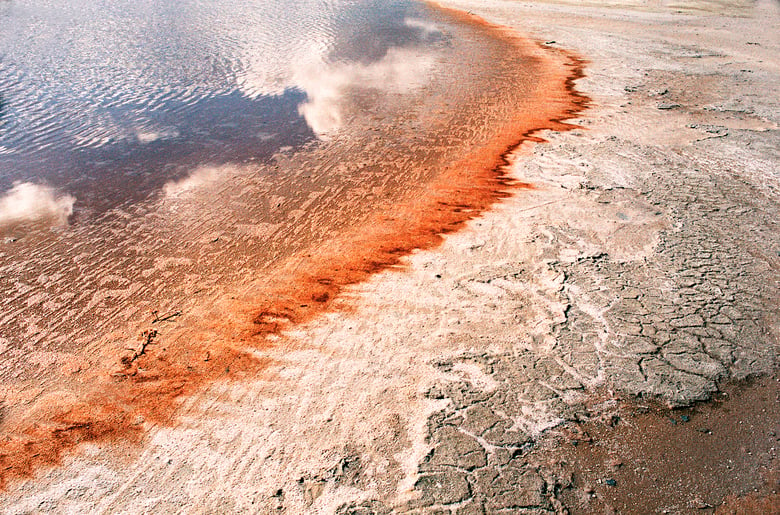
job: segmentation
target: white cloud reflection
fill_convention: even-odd
[[[0,197],[0,226],[10,225],[25,222],[43,220],[48,220],[54,225],[63,225],[67,223],[68,217],[72,214],[75,198],[69,195],[60,195],[51,187],[25,182],[18,182]]]
[[[293,61],[283,63],[276,57],[267,58],[263,54],[242,59],[248,65],[239,78],[239,88],[246,96],[280,95],[287,89],[293,88],[303,91],[308,99],[298,107],[299,113],[319,138],[326,139],[343,126],[349,102],[349,93],[358,89],[369,89],[384,94],[399,94],[408,93],[424,85],[435,62],[435,56],[425,42],[443,34],[435,24],[414,18],[406,18],[402,25],[414,34],[419,44],[408,44],[401,46],[390,46],[381,58],[372,62],[349,60],[331,60],[331,54],[335,45],[334,32],[330,30],[310,35],[305,47],[296,49]]]
[[[378,61],[367,64],[359,63],[346,63],[326,64],[316,61],[301,65],[295,73],[295,84],[307,94],[307,100],[299,106],[299,112],[317,136],[324,139],[342,127],[348,100],[347,95],[352,88],[363,88],[377,90],[386,94],[394,94],[407,93],[423,85],[434,62],[433,55],[425,54],[414,48],[396,48],[389,49],[385,56]]]
[[[175,181],[170,181],[164,185],[163,190],[166,197],[171,198],[176,198],[182,195],[210,184],[218,182],[224,173],[217,167],[206,166],[197,168],[191,175]]]

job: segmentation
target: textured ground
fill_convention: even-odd
[[[590,61],[577,87],[593,99],[593,106],[578,120],[583,129],[545,135],[549,142],[521,148],[514,160],[513,175],[537,188],[518,193],[447,239],[439,249],[412,254],[404,270],[380,273],[336,301],[340,310],[284,334],[285,344],[265,354],[275,363],[254,382],[220,384],[183,404],[180,426],[154,430],[142,446],[95,448],[7,492],[2,503],[7,512],[59,511],[162,512],[179,511],[357,513],[515,513],[643,511],[678,513],[737,510],[767,513],[777,509],[778,382],[770,377],[777,369],[780,346],[780,60],[780,6],[769,1],[724,6],[717,2],[642,3],[641,10],[604,4],[488,2],[447,2],[580,54]],[[726,385],[758,374],[764,378],[737,388]],[[695,404],[716,397],[718,405]]]

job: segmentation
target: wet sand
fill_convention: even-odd
[[[542,134],[548,143],[525,144],[506,155],[528,130],[559,124],[519,127],[514,118],[463,160],[487,173],[473,191],[431,181],[425,195],[409,195],[392,219],[366,217],[370,235],[405,234],[392,245],[365,247],[352,233],[319,249],[329,258],[312,268],[302,255],[285,259],[278,283],[253,285],[194,318],[214,322],[178,333],[181,350],[230,373],[205,377],[197,394],[182,382],[166,384],[177,403],[149,407],[129,401],[141,444],[82,445],[56,468],[40,468],[34,481],[13,480],[3,499],[9,511],[276,511],[324,513],[516,513],[641,511],[646,507],[669,512],[771,512],[776,509],[777,381],[767,376],[776,371],[778,344],[778,118],[778,6],[768,1],[748,6],[710,2],[628,5],[451,1],[450,5],[529,34],[546,45],[536,48],[559,88],[542,92],[567,101],[527,105],[523,116],[541,115],[540,104],[568,117],[584,97],[592,99],[588,110],[569,121],[580,129]],[[141,384],[154,362],[151,350],[142,366],[119,367],[127,384]],[[588,59],[584,77],[577,80],[578,98],[567,87],[579,74],[570,52]],[[322,267],[346,256],[348,267],[324,277]],[[456,200],[434,212],[440,193]],[[763,376],[735,391],[729,382]]]

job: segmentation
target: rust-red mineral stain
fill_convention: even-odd
[[[507,174],[509,154],[525,141],[542,141],[536,134],[543,130],[565,130],[573,127],[562,121],[585,109],[588,99],[575,91],[574,82],[583,75],[582,61],[559,51],[543,49],[479,18],[457,11],[443,10],[460,21],[480,25],[540,62],[542,71],[526,105],[518,106],[514,118],[495,128],[489,143],[449,166],[423,189],[392,208],[392,212],[379,212],[363,224],[333,238],[328,244],[288,260],[274,271],[264,289],[230,307],[230,313],[205,321],[201,330],[189,329],[119,361],[85,379],[76,400],[52,402],[50,406],[36,406],[36,413],[46,413],[16,425],[0,444],[0,487],[6,487],[11,480],[32,476],[39,469],[59,463],[64,455],[85,442],[138,441],[144,436],[144,424],[172,425],[181,399],[198,392],[218,379],[239,379],[249,373],[255,375],[273,361],[256,357],[249,351],[276,345],[268,338],[296,324],[304,323],[333,307],[333,302],[348,287],[366,280],[372,274],[402,265],[402,258],[415,249],[433,249],[449,234],[515,191],[534,187],[511,179]]]

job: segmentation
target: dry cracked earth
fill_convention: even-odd
[[[767,54],[745,55],[744,46],[777,48],[778,37],[758,28],[737,32],[765,14],[777,24],[777,12],[744,11],[738,21],[717,13],[652,13],[631,22],[626,11],[601,10],[614,24],[602,34],[582,34],[595,27],[587,21],[567,35],[565,25],[577,22],[577,14],[557,19],[557,29],[541,29],[547,37],[595,58],[579,88],[595,98],[592,110],[580,121],[585,129],[550,136],[550,141],[517,160],[517,172],[522,180],[543,181],[569,191],[561,215],[538,225],[529,239],[556,286],[541,293],[554,309],[551,333],[533,335],[530,341],[508,352],[468,352],[434,364],[446,373],[458,364],[479,368],[483,380],[451,381],[434,385],[426,395],[449,402],[429,419],[427,440],[432,448],[418,468],[420,499],[401,507],[372,502],[343,506],[341,513],[518,513],[589,512],[615,509],[604,502],[590,502],[594,489],[579,482],[578,470],[563,460],[554,442],[564,433],[575,443],[592,440],[579,426],[586,420],[602,428],[616,425],[627,407],[654,401],[678,409],[711,399],[732,382],[777,371],[780,287],[780,144],[777,60],[762,61]],[[466,287],[498,290],[506,319],[492,322],[512,324],[511,313],[522,316],[537,269],[523,262],[487,270],[468,279]],[[747,414],[764,406],[771,413],[758,430],[766,448],[756,467],[776,467],[778,417],[776,381],[769,379],[765,402],[733,407]],[[694,491],[710,492],[706,485],[692,486],[687,499],[660,505],[629,505],[627,511],[712,512],[724,498],[705,502]],[[510,25],[529,10],[490,3],[476,11]],[[720,508],[751,513],[779,510],[776,473],[763,504]],[[724,40],[691,37],[689,45],[668,34],[676,28],[690,36],[709,25],[731,34]],[[547,414],[557,430],[540,434],[523,427],[531,412]],[[577,207],[607,213],[599,230],[576,223]],[[540,26],[557,11],[553,6],[535,18]],[[648,35],[653,24],[665,24],[659,34]],[[594,12],[578,9],[581,21]],[[470,336],[477,340],[482,336],[476,326]],[[578,497],[570,493],[579,488],[588,492]],[[619,486],[609,477],[605,486]]]

